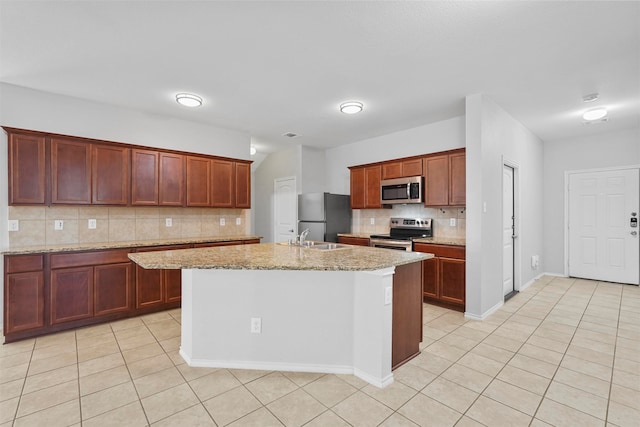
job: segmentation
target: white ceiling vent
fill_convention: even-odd
[[[292,132],[287,132],[282,135],[289,138],[294,138],[299,136],[299,135]]]

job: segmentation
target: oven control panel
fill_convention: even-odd
[[[430,229],[432,220],[431,218],[399,218],[391,218],[390,222],[391,224],[391,228],[405,228],[426,229]]]

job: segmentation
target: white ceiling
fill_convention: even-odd
[[[198,1],[0,1],[0,82],[196,121],[251,133],[259,150],[270,151],[293,143],[328,148],[464,114],[464,96],[478,92],[488,95],[545,141],[640,126],[640,2],[555,2],[535,1],[459,2],[447,1],[393,2],[343,1],[320,2],[304,1]],[[579,116],[589,105],[582,103],[582,96],[592,92],[600,92],[599,104],[610,107],[609,122],[585,126]],[[196,110],[176,105],[174,94],[185,90],[203,96],[205,104]],[[364,102],[365,110],[355,117],[338,113],[338,103],[354,99]],[[281,135],[291,131],[302,135],[292,140]]]

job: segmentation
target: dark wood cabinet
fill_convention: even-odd
[[[136,264],[135,269],[136,278],[135,283],[135,290],[136,308],[140,309],[145,308],[166,305],[168,303],[179,302],[181,298],[181,270],[145,269]],[[140,249],[139,252],[161,251],[167,250],[186,249],[192,246],[187,244],[185,245],[180,245],[162,246]]]
[[[132,149],[131,152],[131,204],[135,206],[156,206],[159,202],[159,152],[150,150]]]
[[[432,156],[424,158],[424,166],[423,168],[425,176],[424,191],[425,206],[447,206],[449,203],[449,159],[448,155],[440,155],[438,156]]]
[[[5,270],[4,289],[4,331],[5,335],[41,328],[45,325],[44,311],[45,307],[44,298],[44,264],[42,255],[18,255],[4,257]]]
[[[92,204],[97,205],[129,205],[130,171],[130,149],[117,146],[99,145],[95,143],[92,147]]]
[[[381,165],[375,165],[364,167],[354,167],[350,168],[350,190],[351,196],[350,200],[352,209],[376,208],[381,208],[381,203],[380,186],[382,169]]]
[[[58,323],[88,318],[93,316],[93,267],[89,266],[68,268],[52,270],[51,275],[51,294],[50,299],[51,303],[50,322],[53,326]]]
[[[354,237],[342,236],[338,236],[338,243],[360,246],[369,246],[369,243],[370,239],[366,238]]]
[[[466,152],[459,152],[461,153],[449,154],[449,205],[458,206],[462,206],[466,205]]]
[[[422,273],[421,262],[396,266],[393,281],[392,339],[392,369],[395,369],[420,353],[419,345],[422,340]]]
[[[462,311],[464,311],[465,305],[465,288],[466,284],[465,271],[465,248],[461,246],[415,243],[414,250],[418,252],[429,253],[433,253],[436,257],[422,261],[423,281],[423,294],[425,301]]]
[[[236,177],[235,182],[235,208],[251,208],[251,163],[246,163],[236,162],[235,169],[235,173]]]
[[[183,206],[185,203],[185,176],[184,155],[161,152],[159,154],[159,205],[164,206]]]
[[[211,189],[211,160],[207,158],[192,156],[186,156],[186,205],[189,207],[207,207],[211,206],[211,198],[212,194]]]
[[[218,159],[220,160],[212,160],[212,207],[225,207],[229,208],[234,207],[235,200],[235,162],[226,160]]]
[[[47,173],[46,164],[46,140],[43,136],[9,133],[8,144],[9,193],[9,205],[32,204],[46,204],[46,179]]]
[[[85,143],[62,139],[54,138],[51,141],[51,204],[91,204],[91,145]]]
[[[94,316],[101,316],[110,314],[130,311],[133,307],[132,300],[132,270],[133,266],[131,262],[104,265],[99,265],[94,267]]]

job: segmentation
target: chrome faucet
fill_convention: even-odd
[[[299,244],[300,246],[304,246],[304,243],[310,231],[308,228],[307,228],[300,233],[299,238]]]

